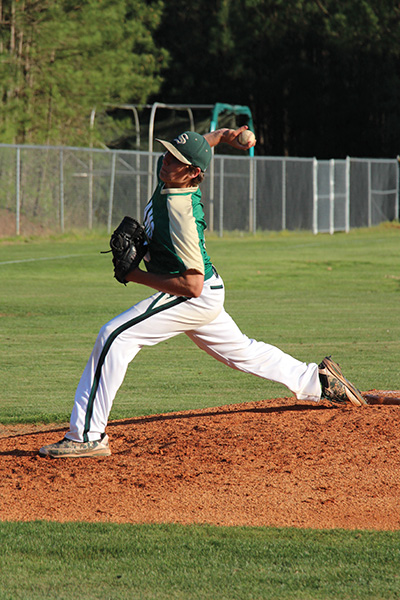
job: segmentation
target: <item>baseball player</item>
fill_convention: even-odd
[[[77,388],[68,431],[63,440],[40,449],[40,454],[55,457],[105,456],[111,454],[108,437],[105,432],[112,404],[125,375],[128,366],[143,346],[152,346],[183,332],[202,350],[232,368],[283,384],[300,400],[319,402],[323,398],[339,403],[348,402],[356,406],[366,404],[361,394],[343,375],[338,365],[328,357],[319,364],[301,362],[272,345],[249,338],[242,332],[224,308],[224,282],[213,265],[206,249],[204,234],[206,228],[200,186],[212,157],[212,147],[224,143],[247,151],[255,142],[242,146],[237,139],[245,127],[235,129],[220,129],[203,135],[187,131],[171,141],[159,140],[166,149],[157,164],[157,186],[144,211],[144,224],[148,240],[148,251],[144,258],[145,269],[137,267],[127,275],[126,280],[152,288],[155,292],[113,319],[101,328],[90,357]]]

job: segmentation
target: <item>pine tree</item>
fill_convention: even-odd
[[[166,59],[166,53],[155,46],[152,35],[160,22],[162,6],[161,1],[129,0],[83,0],[78,3],[68,0],[0,0],[0,24],[1,28],[0,63],[0,141],[10,143],[34,143],[87,145],[90,138],[90,115],[93,108],[109,103],[144,103],[149,95],[158,91],[161,82],[160,70]]]

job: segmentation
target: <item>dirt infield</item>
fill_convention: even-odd
[[[147,522],[207,523],[221,525],[279,526],[327,528],[400,530],[400,391],[386,392],[372,391],[363,393],[372,405],[364,408],[340,407],[324,404],[299,403],[292,398],[273,399],[260,402],[235,404],[217,408],[136,418],[111,422],[107,429],[112,450],[111,457],[92,459],[55,459],[38,457],[38,448],[63,438],[65,427],[0,426],[0,520],[19,520],[90,521],[142,523]]]

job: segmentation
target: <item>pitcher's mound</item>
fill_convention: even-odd
[[[150,522],[207,523],[221,525],[278,526],[395,530],[400,528],[399,498],[400,494],[400,391],[372,391],[364,393],[371,406],[359,408],[327,404],[300,403],[288,398],[233,404],[216,408],[156,415],[111,422],[107,429],[113,455],[105,458],[55,459],[39,457],[38,448],[63,438],[67,427],[0,426],[0,520],[104,521],[137,523]]]

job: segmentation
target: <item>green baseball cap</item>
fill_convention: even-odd
[[[212,156],[211,147],[205,138],[200,134],[190,131],[188,131],[181,134],[170,142],[161,139],[157,139],[172,155],[184,164],[195,166],[200,168],[202,172],[205,172],[210,163]]]

